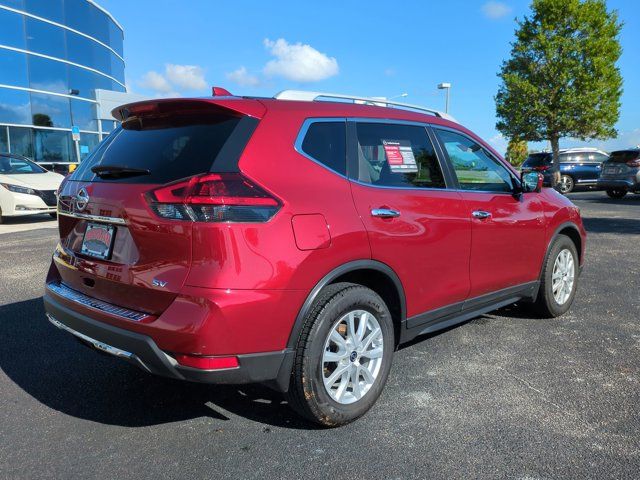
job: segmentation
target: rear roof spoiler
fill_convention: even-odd
[[[127,104],[118,107],[111,111],[114,118],[120,121],[124,121],[129,117],[155,113],[165,113],[173,111],[177,112],[181,111],[193,113],[204,113],[209,110],[215,110],[221,108],[240,115],[245,115],[257,118],[262,118],[266,110],[263,104],[257,100],[237,97],[212,98],[207,97],[205,98],[179,98],[146,100]]]

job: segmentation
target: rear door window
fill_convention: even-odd
[[[346,124],[344,120],[339,121],[313,121],[309,126],[307,130],[301,146],[302,152],[311,158],[327,167],[343,175],[346,175]]]
[[[128,122],[111,133],[95,151],[80,166],[72,176],[72,180],[109,182],[114,183],[143,183],[162,184],[183,178],[211,171],[218,155],[240,121],[239,117],[221,114],[189,116],[176,115],[160,118],[143,118],[138,121]],[[121,166],[130,168],[150,170],[148,175],[125,176],[114,178],[100,178],[90,170],[95,166]]]
[[[393,187],[409,187],[446,189],[444,176],[433,146],[426,131],[425,127],[413,125],[357,122],[356,126],[358,155],[358,165],[357,180],[373,185]]]

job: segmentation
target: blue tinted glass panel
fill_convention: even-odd
[[[0,123],[24,124],[27,125],[31,124],[31,119],[30,98],[28,93],[23,91],[8,89],[4,88],[0,88]]]
[[[116,126],[116,122],[115,121],[107,120],[103,120],[101,121],[102,125],[102,132],[105,133],[109,133],[114,130]]]
[[[23,0],[0,0],[0,5],[3,5],[11,7],[16,9],[23,10],[24,8],[24,4]]]
[[[27,71],[27,54],[16,52],[8,50],[0,49],[0,84],[24,87],[28,87],[29,85]]]
[[[112,62],[112,57],[117,58],[109,49],[90,39],[68,31],[66,31],[68,59],[73,62],[93,68],[110,75]]]
[[[82,133],[80,137],[79,143],[80,157],[81,161],[88,157],[98,144],[99,142],[99,138],[98,134],[92,134]]]
[[[90,16],[91,12],[89,3],[85,0],[65,0],[64,4],[65,14],[65,21],[66,25],[84,33],[91,35],[92,34],[88,31],[90,26],[88,20]]]
[[[80,100],[75,100],[71,99],[71,106],[72,124],[79,127],[82,130],[86,130],[97,131],[97,123],[95,109],[95,105],[92,103]]]
[[[0,126],[0,153],[6,153],[9,151],[8,144],[8,127],[2,126]]]
[[[26,11],[33,14],[59,23],[63,23],[63,0],[24,0]]]
[[[70,128],[71,124],[69,98],[50,95],[37,94],[31,93],[31,105],[33,124],[38,126]]]
[[[111,22],[108,16],[100,10],[85,0],[65,0],[65,19],[68,26],[93,37],[101,41],[106,44],[110,44],[110,36],[109,25]]]
[[[111,57],[111,76],[112,76],[124,84],[124,67],[125,69],[124,63],[121,59],[116,56],[112,54]]]
[[[67,64],[57,61],[31,55],[28,56],[29,66],[30,87],[35,89],[58,93],[68,94],[69,89],[67,79]]]
[[[119,55],[123,57],[123,33],[121,29],[112,21],[109,22],[110,41],[110,45]]]
[[[34,160],[38,162],[66,162],[75,161],[71,143],[71,136],[69,132],[42,130],[35,129],[33,132],[34,136]]]
[[[109,78],[94,72],[74,66],[69,66],[69,85],[70,89],[75,89],[79,90],[79,96],[86,98],[95,98],[94,89],[104,89],[109,90],[112,86],[113,81]]]
[[[62,59],[66,59],[65,37],[63,29],[32,18],[26,18],[27,45],[27,49],[34,52],[44,54]]]
[[[24,16],[20,14],[2,9],[0,9],[0,44],[20,48],[25,48]]]
[[[68,60],[82,65],[91,66],[93,65],[93,50],[92,46],[95,42],[87,38],[72,32],[66,31],[67,50]]]
[[[11,153],[13,153],[24,156],[33,160],[33,145],[32,130],[31,128],[9,127],[9,138],[11,146]]]

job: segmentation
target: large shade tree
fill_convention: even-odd
[[[552,149],[556,183],[559,177],[559,143],[561,138],[604,139],[615,137],[617,133],[614,127],[619,117],[622,78],[616,63],[622,53],[618,38],[622,26],[615,11],[608,11],[605,0],[532,0],[531,15],[519,21],[515,40],[512,44],[511,57],[503,63],[499,76],[502,80],[496,99],[498,121],[497,128],[505,137],[533,141],[549,141]]]

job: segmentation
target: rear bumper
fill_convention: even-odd
[[[640,184],[637,183],[630,179],[598,179],[598,187],[605,189],[622,189],[634,191],[640,189]]]
[[[150,373],[175,379],[206,383],[228,384],[265,383],[281,391],[286,391],[293,361],[293,351],[289,350],[237,355],[239,366],[235,368],[212,370],[202,370],[179,365],[175,359],[160,349],[151,337],[101,322],[69,308],[58,301],[47,292],[43,298],[47,316],[54,325],[72,334],[90,346],[104,352],[124,359]]]

